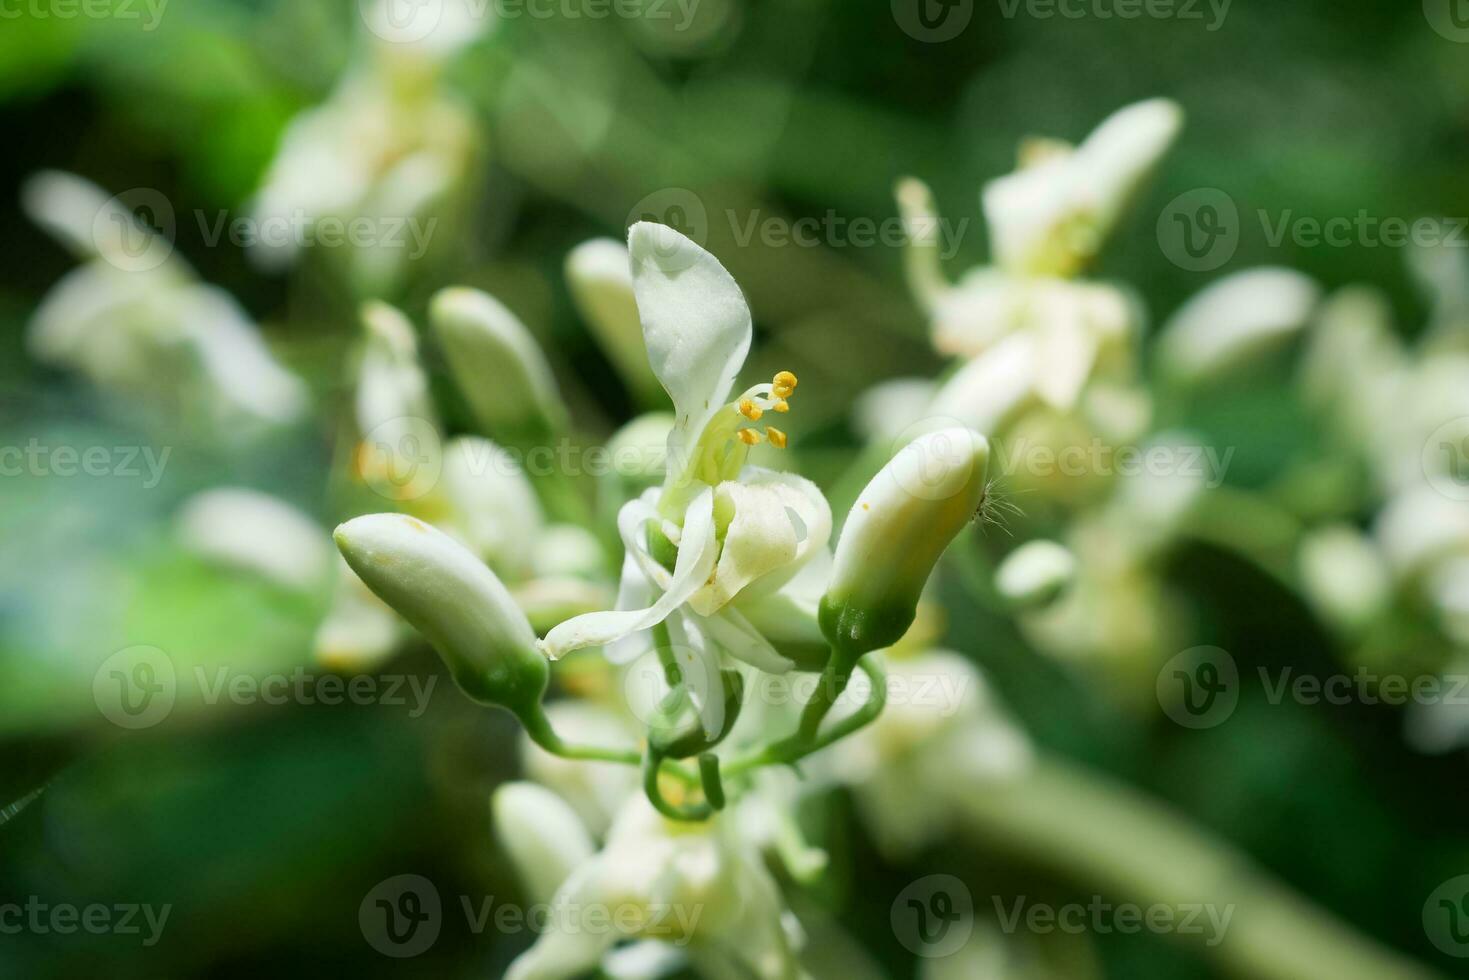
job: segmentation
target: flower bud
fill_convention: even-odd
[[[563,428],[566,412],[553,375],[537,342],[520,320],[496,299],[478,290],[460,287],[441,290],[431,301],[430,318],[456,382],[486,435],[507,440],[515,436],[540,436]]]
[[[498,578],[477,557],[446,534],[417,519],[399,514],[375,514],[356,518],[339,526],[333,535],[345,559],[367,586],[421,632],[443,657],[460,688],[477,701],[502,705],[519,714],[536,707],[549,679],[549,665],[536,649],[536,637],[526,618]]]
[[[1322,295],[1318,283],[1303,274],[1282,267],[1263,267],[1243,271],[1219,280],[1195,295],[1164,325],[1157,344],[1160,367],[1169,376],[1187,385],[1214,379],[1250,363],[1285,342],[1305,326]]]
[[[835,648],[853,657],[888,646],[900,639],[914,620],[919,597],[939,557],[957,533],[973,518],[984,497],[989,455],[988,440],[967,428],[951,428],[925,434],[904,447],[866,486],[850,512],[835,551],[832,576],[819,610],[823,632]]]
[[[647,405],[662,405],[667,403],[661,386],[649,365],[640,316],[633,290],[628,247],[620,242],[605,238],[588,241],[574,248],[566,260],[566,276],[575,304],[604,352],[613,363],[627,385]]]
[[[569,804],[551,790],[531,782],[510,782],[500,786],[492,797],[492,811],[498,835],[520,877],[528,899],[535,905],[550,902],[559,887],[574,870],[593,857],[595,850],[589,833]]]
[[[1076,558],[1068,549],[1054,541],[1038,540],[1023,544],[1004,559],[996,574],[996,588],[1006,601],[1019,608],[1034,608],[1049,604],[1072,582],[1076,572]]]

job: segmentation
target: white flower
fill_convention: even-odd
[[[270,269],[292,264],[312,239],[308,231],[328,218],[344,223],[364,218],[374,230],[369,240],[345,253],[355,287],[367,295],[392,290],[410,260],[420,258],[434,242],[448,198],[463,186],[477,153],[476,125],[470,109],[442,91],[437,79],[444,57],[473,37],[484,24],[467,24],[455,13],[473,0],[419,5],[416,17],[439,15],[434,31],[417,43],[376,43],[352,68],[326,102],[304,112],[290,123],[251,207],[251,217],[261,231],[252,243],[251,256]],[[400,4],[395,0],[381,0],[379,13]]]
[[[1081,145],[1074,149],[1052,140],[1028,145],[1020,170],[986,184],[982,197],[996,264],[1013,275],[1070,277],[1092,259],[1138,188],[1173,141],[1182,125],[1182,110],[1168,99],[1153,99],[1125,107],[1103,121]]]
[[[30,351],[43,362],[79,370],[101,387],[141,400],[161,401],[169,411],[190,411],[198,401],[221,432],[230,432],[236,423],[279,425],[297,420],[309,406],[306,386],[276,362],[247,313],[226,292],[199,282],[190,266],[171,249],[171,244],[142,225],[131,212],[91,183],[66,173],[46,172],[31,179],[23,193],[23,202],[30,216],[88,262],[60,280],[35,312],[27,332]]]
[[[578,868],[591,859],[595,851],[591,837],[574,811],[551,790],[529,782],[510,782],[498,787],[491,800],[497,833],[509,854],[531,904],[549,903],[563,882]]]
[[[252,572],[288,589],[311,592],[324,584],[333,559],[324,529],[297,508],[272,495],[245,488],[221,487],[196,494],[185,503],[176,522],[183,547],[211,561]]]
[[[781,671],[791,667],[749,624],[734,605],[775,591],[825,548],[831,525],[830,509],[817,487],[798,476],[744,465],[748,447],[760,441],[760,431],[746,426],[768,412],[784,412],[797,381],[786,372],[731,399],[735,379],[751,344],[751,316],[738,287],[716,259],[690,240],[666,227],[641,222],[630,230],[633,279],[651,367],[675,403],[675,420],[667,440],[667,465],[663,485],[622,506],[617,525],[626,551],[617,610],[579,616],[550,630],[542,646],[553,659],[580,648],[624,642],[611,654],[618,660],[631,659],[647,648],[636,635],[666,621],[688,657],[701,665],[689,674],[717,679],[720,654],[727,654],[764,670]],[[715,692],[694,690],[706,727],[717,731],[720,704]],[[764,436],[779,446],[786,440],[782,431],[767,426]]]
[[[643,798],[633,796],[621,810],[601,853],[572,873],[556,894],[547,926],[534,945],[511,965],[506,980],[554,980],[579,976],[596,967],[614,944],[623,939],[651,939],[701,952],[712,953],[763,980],[796,980],[803,977],[783,921],[785,908],[779,888],[755,850],[741,840],[731,823],[718,816],[704,823],[672,822],[657,814]]]
[[[1019,607],[1038,607],[1049,603],[1069,585],[1076,573],[1076,558],[1067,548],[1053,541],[1036,540],[1025,543],[1007,555],[996,572],[996,588],[1007,601]]]
[[[1218,377],[1251,362],[1263,352],[1279,347],[1306,325],[1321,297],[1321,288],[1313,279],[1284,267],[1262,267],[1238,272],[1213,283],[1188,300],[1163,326],[1158,343],[1158,358],[1162,371],[1177,381],[1192,384]]]
[[[331,670],[354,673],[371,671],[387,659],[398,649],[405,632],[404,624],[396,612],[374,594],[339,555],[337,580],[328,613],[317,628],[313,641],[314,657],[319,664]]]
[[[1333,625],[1350,632],[1360,631],[1384,612],[1391,598],[1391,579],[1382,554],[1372,540],[1350,525],[1334,525],[1310,532],[1301,543],[1298,564],[1303,592],[1320,614]]]

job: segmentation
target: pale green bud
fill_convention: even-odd
[[[922,435],[900,450],[861,492],[848,517],[836,548],[831,579],[819,610],[823,631],[834,647],[852,657],[887,646],[900,639],[914,620],[919,597],[941,553],[976,513],[984,499],[990,445],[984,437],[966,428],[948,428]]]
[[[415,518],[399,514],[376,514],[356,518],[337,527],[333,538],[350,566],[371,590],[425,636],[445,660],[460,687],[477,701],[502,705],[521,715],[537,706],[550,677],[547,661],[537,650],[535,632],[502,583],[479,558],[448,535]]]
[[[510,782],[499,787],[492,797],[492,811],[498,835],[520,877],[528,899],[537,905],[550,902],[560,886],[572,872],[593,857],[595,850],[590,834],[570,805],[551,790],[531,782]]]
[[[577,309],[590,328],[599,345],[632,391],[647,405],[666,405],[666,397],[650,366],[639,312],[633,290],[628,247],[621,242],[604,238],[585,242],[572,250],[566,261],[566,278]]]
[[[1002,597],[1017,608],[1035,608],[1049,604],[1075,579],[1076,560],[1072,552],[1060,544],[1052,541],[1039,540],[1026,543],[1013,551],[1001,564],[996,574],[996,587]]]
[[[563,429],[567,413],[552,373],[537,342],[520,320],[496,299],[481,291],[457,286],[437,293],[431,302],[430,319],[453,376],[485,434],[500,439],[541,436]]]

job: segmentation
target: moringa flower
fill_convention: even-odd
[[[710,957],[760,980],[795,980],[803,976],[787,928],[785,905],[778,886],[756,849],[741,838],[734,822],[721,816],[704,823],[675,822],[658,815],[645,800],[632,796],[620,811],[602,851],[571,873],[554,897],[546,927],[533,946],[511,964],[506,980],[556,980],[581,976],[596,968],[615,943],[623,939],[654,940],[686,951],[690,958]]]
[[[574,810],[552,790],[530,782],[510,782],[498,787],[492,798],[492,807],[497,833],[509,854],[531,902],[539,905],[551,900],[562,883],[579,867],[592,858],[595,850],[589,833]]]
[[[663,484],[626,503],[618,514],[618,530],[626,551],[617,610],[581,615],[550,630],[542,647],[553,660],[575,649],[619,643],[664,622],[687,640],[688,657],[701,663],[701,676],[717,677],[721,652],[765,670],[780,671],[791,667],[737,610],[738,601],[774,593],[825,547],[831,527],[830,508],[818,488],[801,477],[745,464],[749,447],[765,439],[780,447],[787,441],[782,430],[761,423],[765,415],[786,413],[798,380],[787,371],[732,397],[735,379],[752,341],[751,315],[738,286],[714,257],[671,228],[640,222],[629,232],[632,276],[651,367],[675,404],[674,424],[667,437],[667,463]],[[717,697],[696,692],[708,726],[716,729]],[[622,642],[612,655],[629,660],[647,647]]]
[[[101,388],[141,401],[161,402],[167,410],[192,416],[199,407],[223,436],[233,434],[242,422],[254,427],[285,425],[302,417],[310,402],[305,384],[276,361],[248,314],[227,292],[199,281],[193,269],[173,250],[171,241],[148,228],[117,199],[108,199],[102,189],[70,173],[45,172],[28,180],[21,199],[31,217],[86,262],[59,281],[36,310],[28,329],[27,344],[40,361],[77,370]]]
[[[1009,554],[1001,564],[996,573],[996,589],[1006,601],[1019,608],[1034,608],[1046,605],[1058,596],[1074,579],[1076,572],[1076,558],[1068,549],[1055,541],[1035,540],[1022,545]]]

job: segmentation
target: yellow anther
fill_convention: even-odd
[[[759,433],[751,429],[742,429],[737,433],[741,441],[750,446],[757,445],[760,441],[760,437]]]
[[[771,444],[777,448],[786,448],[788,441],[787,435],[781,430],[774,427],[766,427],[765,433]]]
[[[798,378],[790,371],[780,371],[774,377],[772,383],[772,392],[775,397],[781,399],[788,398],[798,386]]]
[[[763,410],[758,406],[749,398],[742,398],[739,403],[739,411],[742,415],[751,420],[757,420],[763,415]]]
[[[790,405],[785,399],[781,399],[772,406],[773,410],[779,413],[786,413],[790,411]]]

